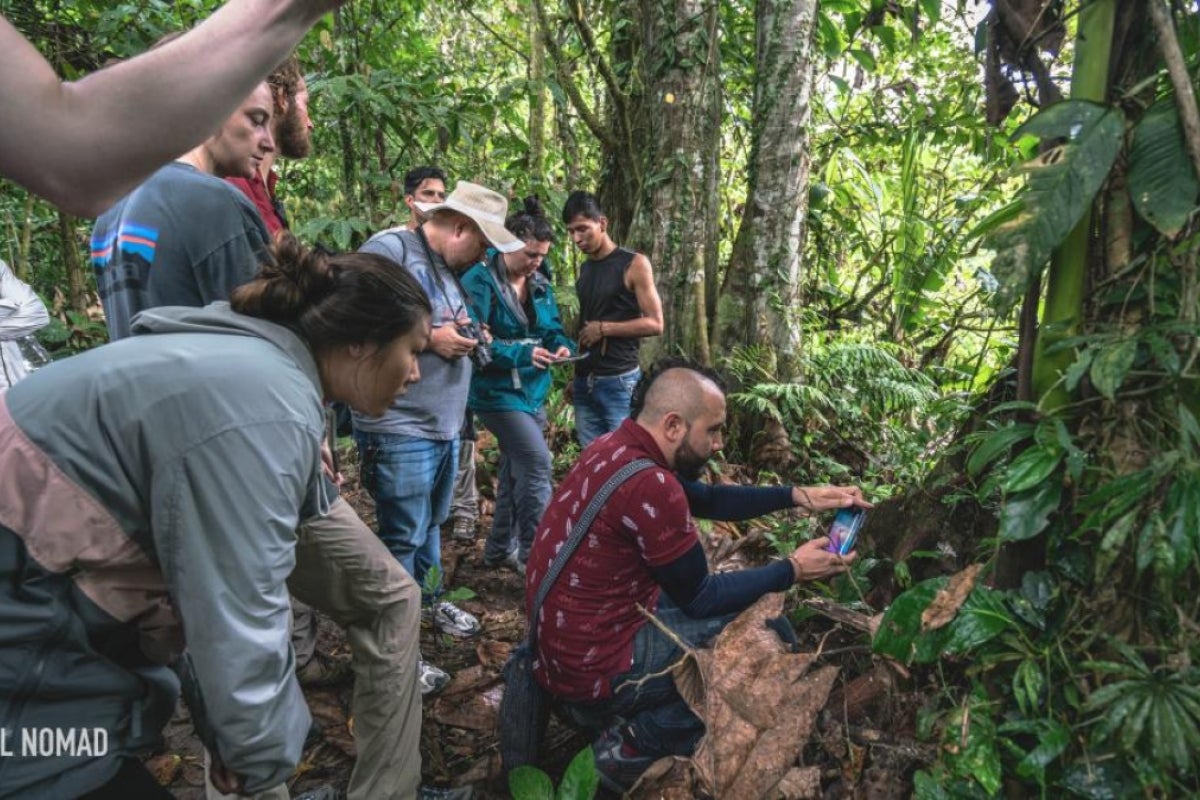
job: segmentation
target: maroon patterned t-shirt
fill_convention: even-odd
[[[659,590],[648,567],[664,565],[682,556],[699,541],[682,486],[665,464],[664,456],[649,433],[634,421],[626,419],[618,429],[592,443],[561,484],[546,511],[534,539],[527,566],[526,609],[528,614],[543,577],[591,498],[622,465],[645,457],[660,465],[632,476],[610,497],[545,600],[538,617],[538,657],[534,675],[546,689],[557,696],[581,702],[605,698],[611,694],[610,680],[631,668],[633,636],[647,622],[638,605],[653,613],[657,605]]]

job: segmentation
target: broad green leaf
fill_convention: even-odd
[[[596,767],[592,748],[588,746],[583,749],[573,758],[564,774],[557,793],[557,800],[591,800],[596,794],[599,784],[599,774]]]
[[[529,766],[521,766],[513,770],[509,775],[508,783],[510,792],[514,800],[555,800],[554,786],[550,778],[542,770]]]
[[[1041,705],[1042,694],[1045,684],[1044,674],[1038,662],[1033,659],[1024,659],[1014,672],[1012,683],[1013,692],[1019,709],[1026,715],[1032,715]]]
[[[1124,117],[1120,110],[1082,101],[1065,101],[1040,112],[1018,129],[1018,134],[1034,134],[1044,139],[1067,137],[1069,141],[1023,165],[1029,180],[1019,197],[1025,202],[1018,216],[999,226],[987,239],[986,246],[997,253],[990,270],[1000,284],[993,298],[993,306],[1002,313],[1010,310],[1022,296],[1032,279],[1038,275],[1054,251],[1089,208],[1122,146],[1124,130]]]
[[[907,663],[915,656],[914,642],[921,633],[921,615],[932,601],[937,593],[948,581],[944,576],[922,582],[897,597],[885,613],[872,643],[873,649],[877,652]]]
[[[1177,565],[1189,565],[1197,552],[1197,537],[1200,537],[1200,479],[1192,472],[1184,472],[1175,479],[1168,493],[1165,513],[1169,515],[1168,539],[1175,555]]]
[[[1049,521],[1050,514],[1057,509],[1061,493],[1061,487],[1053,482],[1046,482],[1041,485],[1022,493],[1007,498],[1000,512],[999,527],[999,536],[1002,541],[1023,541],[1034,537],[1044,530]]]
[[[1066,750],[1071,738],[1069,729],[1054,720],[1043,720],[1039,727],[1037,744],[1018,765],[1017,772],[1024,777],[1036,779],[1041,784],[1042,775],[1046,767],[1055,760]]]
[[[948,639],[941,646],[942,653],[952,655],[963,653],[990,640],[1016,624],[1012,618],[1000,592],[984,587],[976,587],[964,602],[957,615],[947,628],[950,632]]]
[[[963,241],[970,241],[988,234],[1001,225],[1017,217],[1024,208],[1024,199],[1017,198],[988,215],[966,234]]]
[[[1062,459],[1063,453],[1057,446],[1039,445],[1027,449],[1011,462],[1003,482],[1003,487],[1010,494],[1018,493],[1036,486],[1049,478],[1055,471]]]
[[[840,55],[845,48],[847,43],[846,37],[840,25],[825,13],[823,8],[819,8],[817,18],[817,27],[818,41],[823,52],[829,59]]]
[[[848,51],[850,56],[865,70],[869,72],[874,72],[877,66],[875,58],[869,51],[859,48],[854,48]]]
[[[1075,360],[1068,366],[1064,374],[1065,387],[1069,392],[1073,392],[1078,386],[1083,377],[1087,375],[1092,363],[1092,359],[1095,354],[1095,349],[1089,348],[1079,353]]]
[[[1137,341],[1133,339],[1125,339],[1112,346],[1101,348],[1091,360],[1090,376],[1093,383],[1099,392],[1107,399],[1113,400],[1116,390],[1120,387],[1133,364],[1137,351]]]
[[[1126,761],[1116,759],[1102,760],[1093,756],[1067,769],[1062,780],[1062,785],[1071,795],[1089,800],[1118,800],[1125,798],[1142,796],[1143,792],[1136,775]]]
[[[918,800],[949,800],[952,796],[943,788],[942,781],[924,771],[918,771],[913,777],[913,799]]]
[[[969,474],[977,475],[990,463],[1010,448],[1016,443],[1032,436],[1034,432],[1034,426],[1027,423],[1015,423],[1005,427],[989,432],[981,436],[978,443],[967,460],[967,469]]]
[[[1185,147],[1183,133],[1174,96],[1157,102],[1149,109],[1134,129],[1129,156],[1128,187],[1135,208],[1144,219],[1166,236],[1173,237],[1180,232],[1197,206],[1200,185]]]
[[[995,728],[988,718],[988,712],[982,708],[974,707],[969,723],[963,722],[963,726],[967,728],[967,745],[958,758],[958,768],[961,773],[970,776],[982,786],[989,795],[994,795],[1001,786],[1002,772]]]
[[[1137,519],[1138,513],[1136,509],[1125,514],[1110,525],[1101,540],[1096,560],[1096,581],[1101,582],[1123,549]]]
[[[925,19],[930,22],[936,22],[941,16],[941,0],[920,0],[920,5]]]

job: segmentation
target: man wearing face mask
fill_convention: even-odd
[[[426,591],[435,628],[456,637],[472,637],[481,631],[478,619],[449,602],[439,600],[441,565],[440,527],[448,517],[457,465],[458,439],[467,402],[474,361],[480,359],[481,332],[470,317],[467,298],[457,276],[482,258],[489,243],[501,252],[513,252],[524,245],[503,226],[508,204],[502,194],[462,180],[443,202],[413,204],[427,218],[415,231],[400,227],[376,234],[360,250],[386,257],[411,271],[425,289],[433,305],[432,334],[429,348],[418,358],[422,380],[379,418],[354,413],[355,436],[360,452],[361,482],[375,500],[379,535],[396,558]],[[449,681],[449,674],[422,659],[420,666],[421,690],[427,694],[441,690]]]
[[[705,728],[678,694],[668,668],[682,656],[678,640],[696,648],[707,644],[737,615],[767,593],[783,591],[798,581],[817,579],[844,571],[855,555],[839,556],[826,550],[827,538],[801,544],[788,558],[756,568],[711,574],[692,516],[738,521],[794,506],[812,512],[868,505],[857,487],[768,487],[712,486],[697,481],[706,462],[721,449],[725,418],[725,397],[715,374],[684,359],[664,359],[649,370],[634,388],[632,414],[613,433],[588,447],[560,486],[542,518],[527,565],[526,612],[537,629],[534,676],[555,699],[568,720],[595,738],[593,749],[602,784],[624,794],[653,761],[667,755],[691,755]],[[629,477],[607,498],[533,619],[533,605],[543,580],[572,529],[601,487],[622,468],[644,458],[654,465]],[[649,623],[639,606],[654,614],[675,638]]]

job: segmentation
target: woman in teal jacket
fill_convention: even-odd
[[[551,494],[551,456],[543,434],[545,425],[544,402],[552,384],[548,367],[571,355],[573,343],[564,332],[552,288],[539,269],[553,241],[553,230],[534,196],[524,200],[524,209],[505,220],[507,229],[526,243],[524,249],[504,255],[491,249],[483,262],[474,266],[461,280],[470,298],[472,318],[487,325],[492,336],[492,363],[475,371],[471,384],[469,407],[496,437],[500,447],[500,464],[493,524],[485,546],[484,563],[489,566],[509,566],[522,574],[534,533]]]

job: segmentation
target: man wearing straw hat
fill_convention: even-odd
[[[477,184],[461,181],[444,201],[437,203],[414,202],[415,208],[428,217],[415,231],[397,227],[377,234],[364,245],[361,251],[382,255],[409,269],[427,291],[433,308],[430,348],[419,356],[420,382],[394,401],[389,411],[379,418],[354,414],[355,435],[360,454],[362,483],[375,501],[379,536],[425,591],[436,629],[462,638],[477,635],[481,628],[474,616],[436,597],[441,588],[440,527],[448,517],[457,465],[458,437],[466,406],[474,361],[487,357],[489,350],[471,316],[457,276],[482,258],[489,244],[504,253],[520,249],[524,244],[504,228],[508,202],[502,195]],[[422,692],[437,692],[449,682],[449,674],[422,660],[420,670]]]

